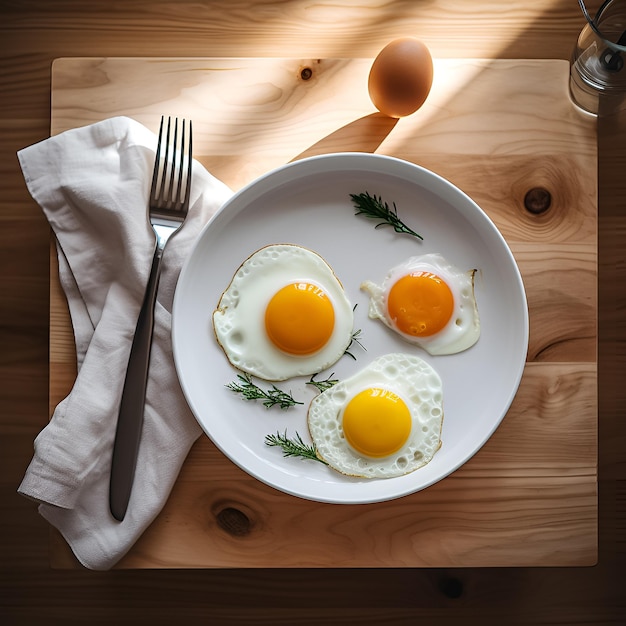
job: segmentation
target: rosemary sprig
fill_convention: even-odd
[[[245,400],[251,401],[259,399],[263,400],[263,404],[266,408],[270,408],[275,405],[279,405],[281,409],[286,409],[295,405],[301,405],[304,403],[296,401],[290,394],[279,389],[273,384],[270,390],[265,391],[252,382],[250,377],[247,373],[243,375],[238,375],[239,383],[235,382],[229,383],[226,387],[236,393],[241,393]]]
[[[315,460],[326,465],[327,463],[318,457],[316,453],[316,448],[314,444],[308,445],[304,443],[300,435],[296,431],[295,438],[290,439],[285,431],[282,435],[279,431],[274,435],[267,435],[265,438],[265,444],[271,447],[280,447],[283,452],[283,456],[288,457],[299,457],[304,459]]]
[[[365,347],[361,342],[360,338],[362,333],[361,329],[357,329],[357,330],[353,332],[350,343],[346,349],[344,353],[349,356],[356,361],[356,357],[350,352],[350,349],[354,343],[358,344],[363,350],[367,351]]]
[[[424,238],[404,224],[397,214],[397,208],[395,203],[393,203],[393,209],[390,209],[387,203],[382,201],[382,198],[375,195],[371,196],[367,191],[365,193],[357,194],[350,194],[352,200],[356,209],[355,215],[363,215],[369,218],[381,220],[375,227],[376,228],[383,226],[392,226],[396,232],[409,234],[422,240]]]
[[[332,387],[340,381],[337,379],[332,379],[333,373],[326,379],[318,381],[314,380],[316,375],[318,374],[314,374],[311,379],[305,384],[315,386],[321,393],[328,389]]]

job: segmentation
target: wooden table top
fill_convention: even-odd
[[[174,59],[57,59],[52,70],[52,134],[117,115],[130,115],[156,130],[161,110],[195,120],[194,155],[234,191],[276,166],[313,154],[353,151],[375,152],[409,160],[448,178],[478,202],[504,234],[520,266],[529,304],[530,336],[526,370],[517,397],[500,427],[482,450],[452,476],[420,493],[376,505],[336,506],[310,502],[274,491],[239,470],[204,436],[197,442],[161,515],[122,561],[120,567],[346,567],[591,565],[597,557],[596,246],[597,221],[596,122],[573,107],[567,93],[569,64],[561,60],[436,60],[432,93],[418,113],[397,122],[378,115],[367,94],[367,76],[373,59]],[[71,328],[53,264],[51,311],[51,410],[69,393],[75,362]],[[539,213],[526,209],[528,193],[548,192],[551,206]],[[337,530],[350,521],[350,540],[338,541]],[[56,543],[52,562],[62,565],[65,561]],[[224,521],[227,516],[242,520],[234,529]],[[294,519],[318,520],[302,527]]]
[[[440,62],[488,60],[561,59],[561,64],[547,62],[561,90],[570,50],[583,23],[577,3],[567,0],[476,2],[385,3],[237,2],[231,1],[128,3],[118,6],[96,0],[90,3],[3,3],[0,7],[2,109],[0,143],[5,194],[0,203],[4,228],[0,232],[2,263],[2,394],[4,410],[0,421],[3,473],[0,506],[3,521],[0,612],[12,623],[30,623],[44,614],[50,619],[159,621],[198,616],[237,623],[281,623],[297,614],[302,624],[320,621],[413,623],[420,618],[434,624],[472,623],[623,624],[624,509],[624,368],[623,285],[626,278],[621,249],[626,230],[625,115],[598,120],[597,178],[587,165],[597,156],[573,147],[589,141],[589,127],[567,116],[554,120],[559,101],[527,110],[512,154],[497,137],[487,134],[487,146],[451,143],[449,152],[427,149],[429,137],[419,130],[419,114],[394,128],[368,128],[385,141],[362,143],[361,150],[391,153],[419,162],[453,180],[488,210],[508,240],[531,287],[531,351],[520,394],[492,441],[459,472],[420,494],[435,521],[451,523],[448,502],[471,496],[447,532],[466,527],[459,540],[432,546],[433,564],[412,550],[404,560],[392,546],[406,545],[426,531],[411,501],[389,544],[379,544],[376,526],[389,523],[377,509],[368,517],[374,540],[362,557],[358,555],[369,534],[339,542],[341,519],[311,532],[351,555],[349,575],[335,563],[312,564],[313,547],[302,547],[294,557],[281,553],[283,569],[247,570],[269,565],[262,544],[269,535],[249,533],[252,561],[242,558],[241,542],[219,526],[203,483],[193,484],[198,465],[217,460],[206,437],[193,449],[170,503],[122,566],[139,570],[88,575],[82,571],[50,572],[48,530],[34,507],[14,493],[32,454],[32,441],[48,419],[48,372],[51,376],[50,398],[71,384],[71,337],[54,330],[54,316],[63,328],[63,300],[49,294],[49,228],[25,188],[14,152],[63,128],[93,120],[93,111],[56,118],[50,104],[53,59],[170,58],[264,58],[305,60],[370,60],[385,43],[404,34],[422,38]],[[364,141],[363,127],[352,124],[358,112],[343,113],[343,135],[322,124],[292,138],[299,148],[274,152],[267,165]],[[203,149],[202,162],[236,188],[262,171],[262,149],[240,170],[238,154]],[[208,540],[195,559],[166,526],[188,529],[179,513],[186,498],[206,498],[204,515],[193,520],[192,530]],[[528,435],[519,425],[529,415],[532,432],[564,435],[549,460],[532,475]],[[521,207],[529,185],[571,191],[574,196],[553,195],[553,209],[544,214],[545,229]],[[256,482],[223,466],[229,492],[238,494],[234,508],[253,519],[258,509],[245,507],[259,491]],[[456,134],[463,105],[461,96],[435,125],[432,140]],[[321,511],[310,517],[280,501],[278,525],[314,523]],[[476,175],[486,171],[518,180],[514,189],[473,184]],[[55,565],[73,564],[56,535],[51,546]],[[176,567],[182,565],[236,569],[151,572],[143,567]],[[159,111],[124,111],[152,127]],[[551,311],[559,300],[563,335],[559,338]],[[543,273],[544,262],[556,266],[558,277],[552,284]],[[567,185],[560,178],[564,161],[573,165]],[[576,306],[565,311],[565,292],[575,292]],[[507,535],[516,522],[526,528],[522,538]],[[539,80],[530,94],[558,87]],[[275,492],[261,487],[262,503],[273,501]],[[500,66],[494,62],[480,77],[497,76]],[[493,115],[492,125],[511,124],[506,115]],[[473,504],[480,496],[487,507],[481,515]],[[539,563],[540,553],[550,567],[514,567]],[[515,483],[521,487],[517,494],[501,493]],[[185,588],[185,609],[175,609]],[[504,206],[520,211],[512,221]],[[398,141],[400,137],[416,139],[415,145]],[[581,266],[580,280],[572,270],[575,263]],[[58,361],[49,371],[48,354]],[[534,164],[532,142],[540,155]],[[591,12],[601,4],[586,2]],[[592,438],[581,445],[582,432]],[[488,486],[478,497],[477,485]]]

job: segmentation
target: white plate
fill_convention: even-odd
[[[419,166],[394,158],[362,153],[342,153],[309,158],[278,168],[237,192],[220,210],[201,233],[181,273],[175,295],[172,327],[175,363],[186,398],[202,428],[223,453],[252,476],[284,492],[315,501],[339,503],[366,503],[388,500],[416,492],[444,478],[468,460],[487,441],[506,414],[523,374],[528,342],[528,312],[523,283],[512,253],[492,221],[470,198],[445,179]],[[266,446],[265,435],[286,431],[290,437],[297,432],[309,442],[305,407],[318,391],[305,384],[307,377],[276,384],[306,404],[289,410],[268,409],[225,388],[237,376],[214,337],[211,320],[213,310],[239,265],[257,249],[272,243],[295,243],[317,251],[334,269],[355,308],[355,329],[361,329],[364,348],[352,347],[356,361],[345,356],[327,372],[344,379],[383,353],[415,351],[440,373],[444,387],[444,419],[441,448],[428,465],[406,476],[383,480],[348,478],[314,461],[283,457],[280,449]],[[368,300],[358,287],[365,278],[379,283],[391,267],[409,256],[439,252],[461,269],[477,268],[475,288],[481,322],[481,337],[475,346],[457,355],[433,357],[400,340],[380,322],[367,319]],[[390,204],[396,202],[399,217],[424,237],[424,242],[386,228],[374,229],[375,221],[356,215],[349,195],[366,191],[380,196]]]

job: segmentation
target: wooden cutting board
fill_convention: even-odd
[[[342,151],[366,151],[399,157],[426,167],[449,179],[473,198],[492,218],[512,248],[526,284],[530,316],[530,341],[526,368],[518,394],[500,427],[476,455],[452,475],[428,489],[391,502],[349,506],[314,503],[286,495],[256,481],[233,464],[203,435],[193,447],[167,504],[119,567],[386,567],[563,566],[595,564],[597,556],[597,245],[597,164],[595,120],[576,111],[567,97],[568,63],[560,60],[436,60],[434,88],[422,110],[397,122],[377,114],[367,95],[367,76],[372,59],[191,59],[65,58],[52,65],[52,134],[117,115],[128,115],[156,131],[162,112],[194,119],[194,154],[209,170],[235,190],[268,170],[303,156]],[[72,332],[53,257],[51,279],[50,399],[51,409],[69,392],[76,372]],[[62,539],[55,533],[52,546],[52,564],[61,567],[76,563]]]

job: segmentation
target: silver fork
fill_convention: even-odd
[[[150,274],[131,349],[118,418],[111,466],[109,503],[112,516],[119,521],[124,520],[132,488],[142,427],[154,320],[154,310],[162,257],[167,241],[181,226],[188,212],[192,165],[192,125],[169,117],[166,124],[162,116],[151,186],[149,204],[149,219],[157,239]]]

